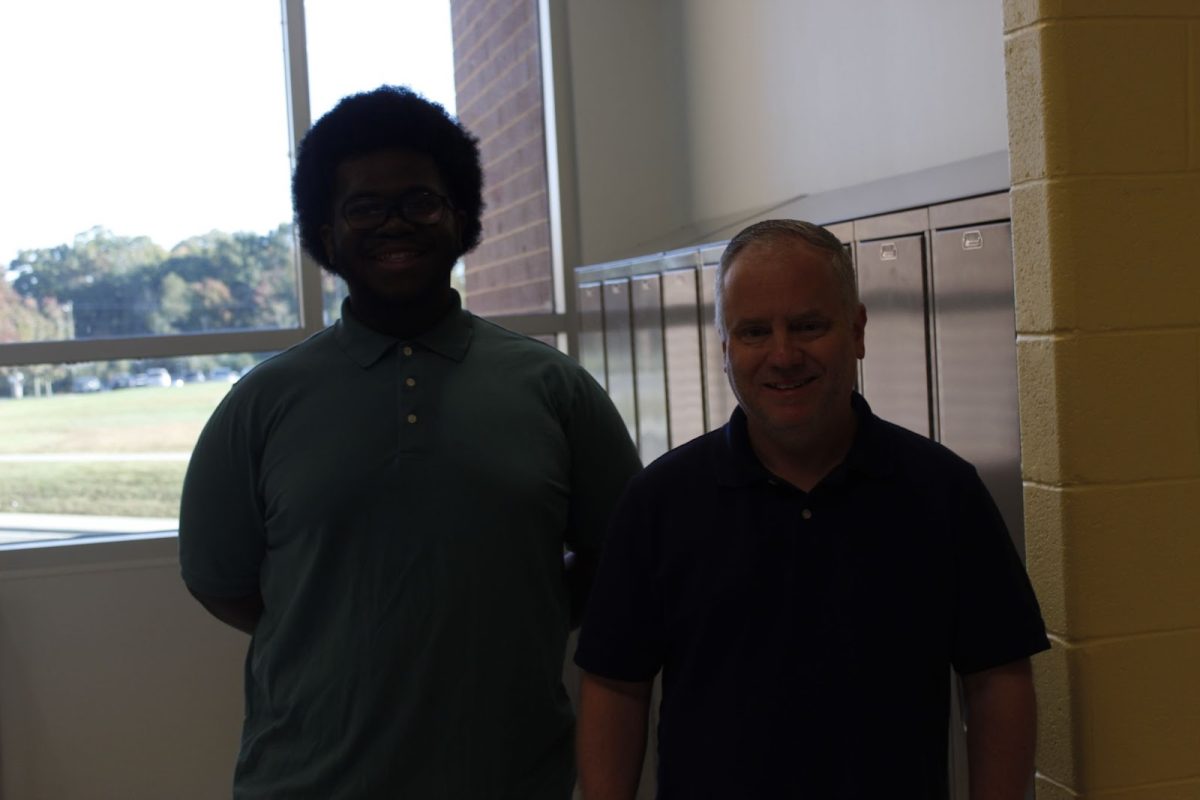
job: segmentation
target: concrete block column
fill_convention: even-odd
[[[1200,3],[1195,0],[1005,0],[1006,58],[1028,563],[1055,647],[1035,660],[1039,697],[1038,798],[1200,799]]]

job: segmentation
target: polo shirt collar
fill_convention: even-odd
[[[349,298],[342,300],[341,317],[335,325],[334,335],[336,340],[346,354],[361,367],[366,368],[374,364],[390,349],[402,341],[415,343],[431,351],[457,362],[462,362],[469,348],[473,331],[473,316],[461,307],[461,299],[457,292],[453,292],[453,304],[448,313],[431,328],[418,336],[402,340],[369,328],[355,317],[350,309]]]
[[[881,426],[886,424],[873,414],[867,401],[855,391],[851,398],[851,405],[857,417],[857,427],[854,440],[844,461],[823,480],[822,484],[843,482],[851,472],[877,476],[889,473],[894,467],[892,454],[881,437]],[[716,463],[718,483],[728,486],[748,486],[774,480],[774,476],[762,465],[751,446],[745,413],[739,405],[723,429],[721,440],[724,446]]]

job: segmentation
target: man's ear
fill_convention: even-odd
[[[864,304],[859,303],[857,310],[852,320],[852,326],[856,350],[856,355],[859,360],[865,358],[865,328],[867,320],[867,312]]]

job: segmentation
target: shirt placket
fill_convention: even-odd
[[[399,438],[398,446],[401,453],[419,451],[426,438],[425,432],[430,422],[423,413],[422,392],[423,377],[421,373],[422,355],[411,343],[401,344],[399,349],[398,372],[399,392],[398,390]]]

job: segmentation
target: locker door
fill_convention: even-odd
[[[603,333],[602,288],[599,283],[579,284],[577,291],[577,304],[580,322],[579,343],[579,360],[581,364],[601,386],[607,388],[607,383]]]
[[[662,276],[662,284],[665,322],[665,355],[670,446],[675,447],[705,433],[704,394],[697,273],[694,268],[666,271]]]
[[[976,466],[1004,517],[1019,552],[1023,552],[1023,511],[1020,457],[1011,227],[1008,222],[934,232],[932,242],[933,300],[933,328],[937,369],[939,440]]]
[[[716,265],[705,265],[701,271],[701,312],[705,378],[705,392],[707,415],[707,430],[718,428],[727,422],[737,403],[724,372],[724,358],[714,320]]]
[[[862,364],[862,393],[878,416],[926,436],[931,435],[928,381],[924,260],[924,237],[919,234],[897,238],[857,243],[855,250],[860,296],[867,309],[866,354]]]
[[[604,281],[603,289],[604,349],[606,358],[608,382],[607,389],[610,397],[623,419],[633,440],[637,442],[637,421],[631,329],[630,282],[628,278]]]
[[[633,338],[639,452],[644,465],[649,463],[668,450],[668,430],[663,321],[662,278],[657,274],[635,276],[630,283],[633,315]]]

